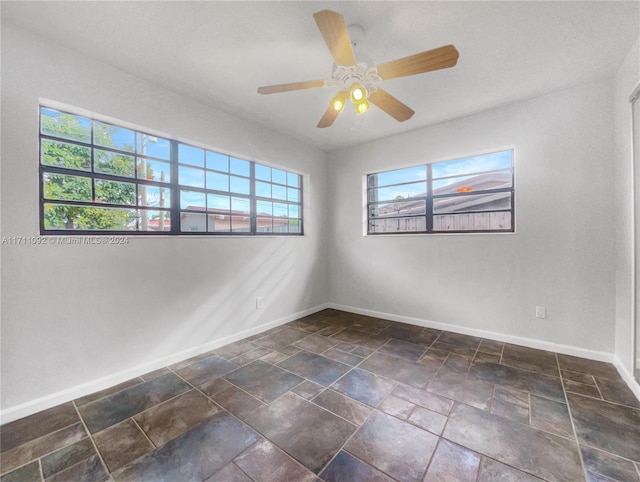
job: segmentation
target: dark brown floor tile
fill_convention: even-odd
[[[270,442],[264,439],[261,439],[234,459],[234,463],[239,467],[254,480],[258,480],[264,482],[278,482],[287,481],[312,482],[316,481],[316,476],[306,468],[301,465]]]
[[[284,354],[277,351],[274,351],[260,358],[262,361],[273,364],[276,364],[285,359],[288,358],[289,355]]]
[[[480,464],[480,455],[466,448],[441,438],[430,463],[424,482],[475,482]]]
[[[491,405],[491,413],[518,423],[529,424],[529,394],[525,392],[504,389],[500,387],[496,387]]]
[[[427,390],[442,396],[446,398],[469,404],[484,410],[488,410],[490,406],[494,387],[492,383],[477,379],[464,374],[448,371],[443,372],[439,372],[430,384],[428,385]]]
[[[363,404],[330,389],[324,391],[314,398],[312,402],[351,422],[356,425],[360,425],[366,420],[373,410],[369,407]]]
[[[344,342],[339,342],[335,347],[335,348],[345,352],[349,352],[358,346],[353,344]]]
[[[447,417],[438,413],[420,407],[416,407],[411,414],[408,419],[409,422],[423,429],[438,435],[442,433],[447,420]]]
[[[593,376],[586,374],[568,370],[561,369],[561,375],[564,381],[569,380],[573,382],[594,386],[596,385]]]
[[[175,374],[169,374],[150,381],[137,385],[87,404],[78,408],[89,431],[95,433],[147,409],[155,405],[187,391],[192,388]]]
[[[0,433],[0,452],[5,452],[18,446],[30,441],[74,424],[80,421],[75,408],[72,403],[67,403],[37,413],[33,415],[8,423],[2,426]]]
[[[450,345],[472,348],[475,350],[477,349],[482,339],[477,337],[461,334],[449,332],[443,332],[439,337],[437,341],[440,343],[444,343]]]
[[[277,332],[254,341],[254,343],[269,349],[281,351],[284,348],[292,344],[301,339],[310,335],[310,333],[301,330],[285,327]]]
[[[229,360],[259,348],[258,346],[251,342],[244,339],[221,347],[215,350],[215,354]]]
[[[5,452],[0,457],[0,473],[9,472],[41,456],[77,442],[88,436],[81,422],[72,425],[30,441]]]
[[[344,327],[340,326],[332,325],[330,325],[316,332],[315,333],[319,335],[326,336],[331,336],[344,330]]]
[[[375,350],[375,349],[368,348],[363,346],[356,346],[355,348],[350,351],[350,353],[360,357],[365,358],[369,356],[376,351]]]
[[[310,400],[313,398],[325,389],[325,387],[312,381],[306,380],[301,383],[290,390],[291,392],[295,393],[305,399]]]
[[[207,422],[203,423],[175,438],[163,446],[139,458],[115,472],[113,476],[116,481],[133,481],[162,480],[171,481],[204,480],[222,468],[259,439],[259,435],[246,425],[224,411],[220,411],[211,417]]]
[[[332,360],[328,358],[305,351],[300,352],[279,363],[278,366],[300,376],[325,386],[329,386],[351,369],[351,366]]]
[[[491,354],[497,356],[501,356],[504,345],[505,343],[487,339],[482,339],[480,343],[478,348],[478,352],[481,352],[487,354]]]
[[[71,481],[94,482],[102,482],[111,479],[97,454],[91,457],[58,473],[47,479],[47,482],[67,482]]]
[[[334,389],[350,397],[373,407],[377,407],[388,394],[395,387],[395,382],[378,376],[358,368],[355,368],[342,378],[332,385]]]
[[[145,381],[149,381],[159,377],[167,374],[171,372],[168,367],[164,367],[145,374],[140,377],[141,378]]]
[[[474,357],[474,361],[480,360],[489,362],[497,364],[499,364],[501,359],[500,355],[491,354],[478,351]]]
[[[513,389],[523,391],[527,391],[537,395],[563,402],[565,401],[564,392],[560,378],[520,369],[504,365],[500,365],[480,360],[476,360],[471,367],[469,373],[475,377]]]
[[[400,398],[427,409],[434,411],[443,415],[448,415],[454,403],[452,400],[430,392],[405,385],[399,384],[392,392],[394,396]]]
[[[405,420],[407,419],[416,406],[416,405],[401,398],[396,397],[392,395],[388,395],[385,399],[378,407],[379,410],[395,417]]]
[[[471,364],[472,358],[454,354],[450,354],[447,358],[442,366],[442,370],[446,370],[453,371],[460,373],[467,373],[469,369]]]
[[[238,418],[244,421],[248,417],[252,415],[258,408],[265,406],[264,403],[233,385],[231,387],[218,393],[212,397],[216,402]]]
[[[640,461],[640,410],[568,393],[569,406],[573,419],[578,440],[582,444],[597,448],[635,461]]]
[[[595,398],[602,399],[600,392],[596,385],[590,385],[576,382],[571,380],[566,379],[563,380],[564,386],[566,391],[578,394]]]
[[[120,391],[125,389],[139,384],[145,381],[141,378],[136,378],[124,382],[101,391],[93,393],[84,397],[79,398],[75,400],[75,404],[78,406],[86,405],[85,404]]]
[[[633,462],[596,449],[591,447],[581,446],[580,448],[585,468],[588,471],[605,476],[613,480],[622,482],[629,481],[635,482],[640,481],[640,476],[636,470]]]
[[[556,377],[560,376],[555,353],[517,345],[505,344],[502,356],[502,364],[513,367],[537,372]]]
[[[197,388],[210,397],[212,397],[233,385],[223,378],[214,378],[207,381]]]
[[[469,357],[473,357],[477,351],[475,347],[463,346],[457,345],[453,345],[441,342],[439,340],[432,344],[430,348],[446,352]]]
[[[239,366],[243,366],[252,362],[256,360],[261,359],[272,352],[271,350],[264,348],[257,348],[257,349],[240,355],[233,358],[229,360]]]
[[[278,349],[279,352],[289,357],[298,353],[302,350],[292,345],[290,345]]]
[[[207,479],[206,478],[205,482],[252,482],[252,480],[240,469],[233,463],[229,463],[223,467],[223,468]]]
[[[358,365],[364,358],[359,357],[355,355],[345,352],[336,348],[331,348],[322,353],[322,355],[333,360],[352,366]]]
[[[286,326],[309,332],[314,333],[323,329],[330,325],[318,318],[314,319],[308,318],[306,317],[301,319],[295,320],[287,324]]]
[[[573,428],[567,405],[559,402],[531,395],[530,403],[531,419],[531,426],[535,428],[562,436],[573,438],[574,434]]]
[[[303,381],[303,379],[278,367],[262,361],[258,360],[229,374],[224,377],[225,379],[266,403],[269,403]]]
[[[477,482],[494,482],[498,481],[503,482],[540,482],[540,479],[494,460],[486,457],[482,457],[482,461]]]
[[[582,467],[577,445],[572,441],[531,428],[521,424],[514,423],[483,410],[460,404],[455,406],[451,413],[443,434],[445,438],[516,468],[550,481],[578,481],[583,479]]]
[[[430,332],[425,332],[423,328],[415,326],[409,328],[407,324],[403,326],[391,326],[382,331],[380,334],[384,336],[388,336],[394,339],[415,344],[421,345],[425,347],[429,346],[438,338],[438,334]]]
[[[629,387],[620,377],[616,378],[603,378],[595,377],[596,383],[604,400],[629,406],[636,408],[640,408],[640,400],[637,399]]]
[[[379,349],[389,338],[385,336],[379,336],[350,329],[346,329],[332,336],[332,338],[340,341],[362,346],[374,350]],[[355,354],[359,354],[353,351],[351,352]]]
[[[416,361],[420,359],[426,348],[424,346],[394,339],[390,339],[386,344],[379,349],[379,353],[382,353],[406,359],[412,361]]]
[[[387,377],[418,388],[424,388],[434,376],[436,372],[435,368],[419,364],[406,360],[383,354],[378,352],[373,354],[360,364],[359,368]]]
[[[38,459],[29,464],[0,476],[0,482],[39,482],[42,480],[40,472],[40,465]]]
[[[150,409],[135,416],[134,420],[156,446],[160,446],[204,421],[220,410],[211,400],[197,390],[192,390],[179,396],[155,406]]]
[[[375,482],[392,482],[394,481],[380,471],[343,451],[340,451],[336,457],[331,462],[323,471],[320,475],[321,479],[327,482],[345,482],[350,481],[354,482],[358,481]]]
[[[238,368],[236,364],[231,362],[224,358],[217,355],[213,355],[176,371],[178,375],[186,380],[194,386],[200,385],[210,379],[222,376]]]
[[[215,355],[215,349],[207,352],[194,356],[176,363],[168,367],[173,371],[177,371],[188,366],[206,359],[210,357]]]
[[[608,363],[581,358],[568,355],[558,354],[557,356],[559,364],[561,370],[566,370],[599,377],[604,378],[617,378],[619,375],[616,369],[612,364]]]
[[[319,354],[331,348],[339,343],[337,340],[325,336],[313,334],[309,336],[296,342],[293,346],[314,353]]]
[[[113,472],[143,455],[151,451],[155,448],[132,419],[128,419],[98,433],[93,436],[94,441],[109,471]]]
[[[440,350],[433,348],[429,348],[418,362],[418,363],[432,366],[435,368],[439,368],[442,366],[449,355],[449,351]]]
[[[357,427],[350,423],[294,394],[288,393],[269,405],[254,412],[246,421],[314,473],[318,473],[353,433]],[[308,429],[313,426],[313,430]]]
[[[88,437],[72,445],[65,447],[45,456],[41,460],[42,472],[45,479],[47,479],[58,473],[63,471],[97,454],[92,442]]]
[[[408,482],[421,480],[429,460],[437,444],[438,437],[407,423],[385,414],[376,412],[363,424],[345,446],[345,450],[373,466],[399,480]]]
[[[379,333],[387,327],[392,323],[388,320],[366,316],[362,316],[355,319],[348,325],[349,329],[354,330],[361,331],[367,333]]]

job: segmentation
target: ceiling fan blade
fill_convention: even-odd
[[[398,121],[401,122],[408,120],[414,115],[414,111],[403,103],[382,89],[378,88],[375,92],[371,93],[368,98],[370,102],[371,102]]]
[[[335,110],[333,107],[329,106],[322,117],[317,125],[318,128],[323,128],[331,126],[340,113],[340,112]]]
[[[330,10],[323,10],[313,14],[316,23],[336,63],[342,66],[351,66],[356,65],[356,61],[348,31],[344,18],[341,14]]]
[[[321,87],[325,86],[325,80],[314,80],[312,81],[307,81],[273,85],[260,87],[258,89],[258,93],[263,94],[270,94],[277,93]]]
[[[459,55],[459,53],[453,45],[445,46],[399,59],[387,62],[377,66],[378,75],[384,80],[413,75],[452,67],[456,65]]]

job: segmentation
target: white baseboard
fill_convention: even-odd
[[[604,362],[613,363],[614,359],[613,353],[591,350],[578,347],[518,336],[510,335],[452,324],[421,319],[412,317],[368,310],[350,306],[333,303],[328,303],[329,308],[395,321],[468,335],[535,348]]]
[[[10,422],[99,391],[153,371],[179,362],[267,330],[319,311],[330,306],[325,303],[252,328],[232,335],[217,339],[208,342],[122,371],[47,395],[43,397],[4,409],[0,411],[0,423],[5,424]]]
[[[616,368],[623,379],[638,399],[640,400],[640,385],[636,379],[634,378],[633,374],[629,372],[618,357],[619,356],[614,356],[614,360],[613,363]]]

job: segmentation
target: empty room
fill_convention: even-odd
[[[0,481],[182,481],[365,482],[640,481],[640,1],[363,1],[353,2],[219,1],[1,1],[1,162]]]

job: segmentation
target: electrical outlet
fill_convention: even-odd
[[[256,300],[256,309],[262,309],[264,306],[264,297],[257,297]]]
[[[536,306],[536,310],[535,312],[536,318],[546,318],[546,307],[544,306]]]

